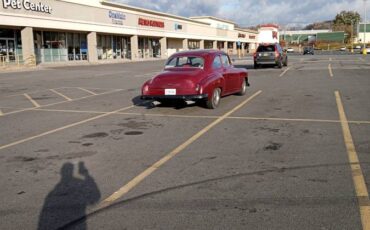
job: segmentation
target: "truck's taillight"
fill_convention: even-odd
[[[257,53],[256,51],[253,55],[254,59],[255,58],[257,57]]]

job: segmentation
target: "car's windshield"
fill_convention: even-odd
[[[168,60],[166,64],[165,68],[174,68],[172,67],[181,68],[187,68],[191,67],[196,68],[203,68],[204,66],[204,60],[202,57],[188,56],[183,56],[179,57],[175,57]]]

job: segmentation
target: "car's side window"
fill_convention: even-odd
[[[217,69],[222,67],[221,60],[220,61],[220,56],[216,56],[214,59],[212,66],[213,69]]]
[[[231,65],[230,62],[230,61],[227,55],[223,55],[221,56],[222,60],[222,63],[224,67],[227,67]]]

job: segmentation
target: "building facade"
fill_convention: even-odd
[[[258,39],[258,32],[237,28],[233,22],[211,17],[200,17],[188,18],[149,10],[103,0],[0,0],[0,61],[7,62],[19,60],[29,63],[82,62],[109,62],[129,60],[142,60],[160,58],[166,58],[177,51],[193,49],[222,49],[231,54],[252,52],[256,48]]]
[[[357,42],[362,43],[370,44],[370,24],[368,23],[360,23],[358,26],[358,37]]]

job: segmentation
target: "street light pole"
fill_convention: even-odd
[[[365,16],[364,21],[364,50],[366,47],[366,35],[367,19],[367,0],[364,0],[365,8],[364,6],[365,11],[364,18]]]

